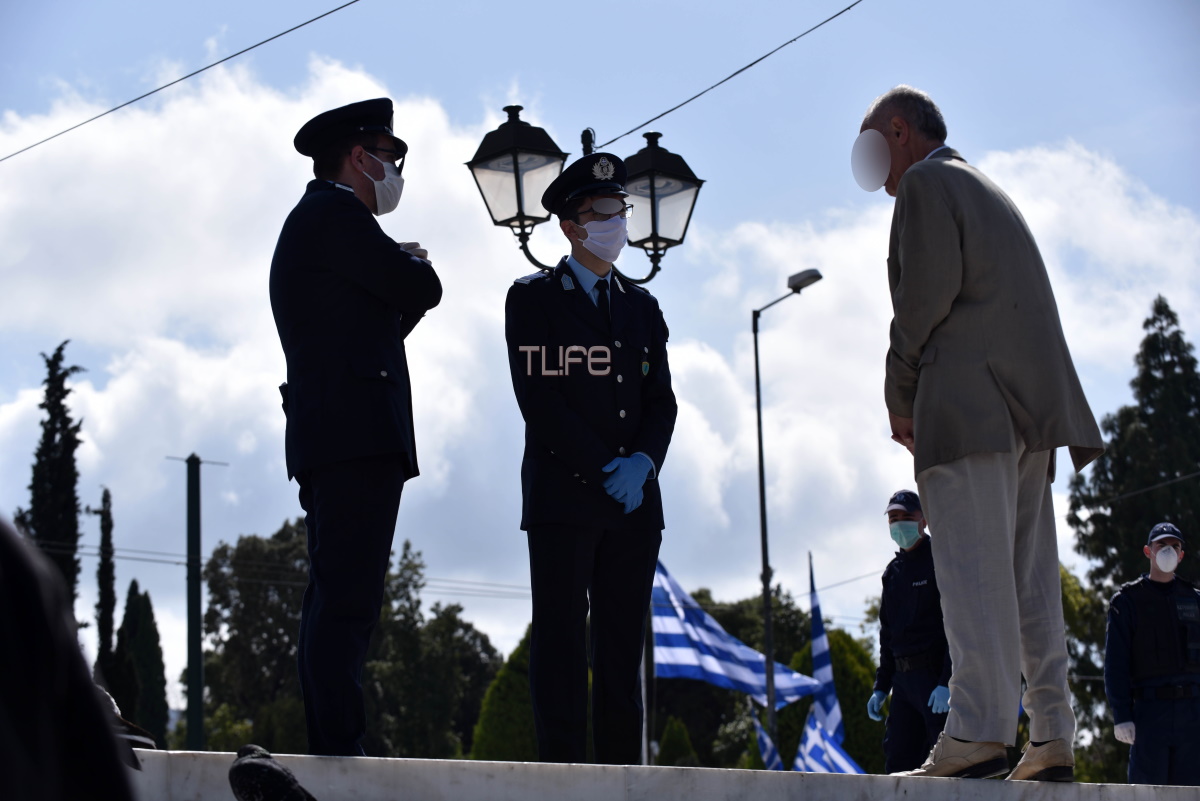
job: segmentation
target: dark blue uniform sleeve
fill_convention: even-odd
[[[324,209],[325,242],[336,254],[336,262],[346,278],[402,313],[401,334],[407,336],[426,312],[439,304],[442,294],[442,286],[436,273],[429,263],[410,254],[384,233],[374,218],[356,198],[335,196],[336,200],[327,203]]]
[[[943,686],[948,687],[950,679],[952,675],[952,660],[947,646],[942,672],[939,677],[939,686]]]
[[[895,661],[891,644],[891,634],[888,621],[886,600],[887,590],[886,580],[887,576],[885,571],[883,592],[881,596],[879,616],[880,630],[879,634],[880,650],[880,660],[873,689],[887,693],[891,691],[895,669]]]
[[[1111,600],[1107,618],[1104,669],[1105,691],[1115,724],[1133,721],[1133,709],[1131,672],[1133,627],[1135,623],[1133,605],[1123,594],[1119,593]]]
[[[656,478],[661,471],[672,436],[677,414],[677,403],[672,388],[666,348],[667,328],[661,311],[656,304],[650,358],[650,371],[642,385],[642,416],[632,452],[642,451],[651,458],[655,467],[652,476]]]
[[[535,353],[520,350],[524,346],[536,346],[550,341],[550,327],[546,313],[538,302],[539,287],[514,283],[507,296],[505,329],[511,375],[515,396],[530,434],[574,471],[586,480],[601,483],[606,475],[601,469],[615,456],[588,422],[569,406],[562,392],[562,383],[541,375],[540,357]],[[665,446],[659,455],[643,447],[652,458],[661,458],[665,453]]]

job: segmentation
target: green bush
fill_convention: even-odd
[[[473,737],[472,759],[494,761],[537,761],[538,755],[529,682],[529,659],[531,628],[528,628],[523,638],[487,689]]]
[[[693,748],[687,728],[678,718],[672,716],[667,721],[656,760],[656,764],[662,766],[698,766],[699,762],[696,752]]]

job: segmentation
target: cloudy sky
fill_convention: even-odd
[[[68,361],[88,369],[73,382],[72,410],[82,420],[81,502],[97,506],[102,485],[113,491],[117,547],[180,554],[185,548],[185,468],[165,457],[195,454],[230,465],[203,469],[204,550],[247,533],[267,535],[301,512],[283,466],[283,419],[276,389],[286,370],[269,309],[267,274],[279,227],[311,174],[290,143],[301,123],[324,109],[383,94],[395,98],[397,131],[410,145],[404,200],[381,224],[390,235],[426,245],[445,285],[445,299],[408,340],[422,476],[407,485],[396,532],[424,553],[432,583],[426,601],[457,601],[502,651],[511,651],[529,619],[528,600],[464,582],[528,586],[526,547],[518,527],[522,422],[512,396],[503,343],[503,298],[513,278],[532,271],[507,232],[492,226],[465,163],[510,102],[578,158],[580,129],[591,125],[603,143],[674,105],[842,8],[849,1],[712,3],[677,0],[620,5],[523,4],[519,13],[486,2],[404,4],[365,1],[0,165],[0,515],[26,504],[44,367],[38,354],[69,338]],[[825,280],[763,315],[761,340],[771,556],[778,580],[796,595],[807,592],[807,552],[812,551],[818,587],[881,571],[893,551],[881,513],[889,492],[913,484],[911,458],[889,439],[881,384],[890,308],[884,271],[891,199],[861,192],[851,178],[848,155],[864,110],[875,96],[902,81],[930,91],[946,115],[952,144],[1014,196],[1042,246],[1078,370],[1097,417],[1128,403],[1140,326],[1156,293],[1165,294],[1193,342],[1200,338],[1200,166],[1197,155],[1200,8],[1190,1],[1013,3],[967,12],[962,3],[865,0],[847,14],[651,127],[706,180],[685,245],[670,252],[652,285],[671,327],[670,358],[681,413],[662,477],[667,524],[661,557],[680,583],[731,601],[758,592],[760,564],[751,311],[784,293],[788,274],[817,267]],[[142,0],[50,0],[7,8],[0,29],[0,157],[325,11],[334,2],[161,4]],[[172,683],[185,664],[184,568],[122,559],[116,566],[121,595],[132,577],[152,593]],[[854,632],[877,582],[868,577],[822,593],[824,613]],[[83,558],[78,616],[93,615],[96,558]],[[538,230],[531,246],[544,262],[565,252],[557,231]],[[1060,552],[1074,570],[1085,569],[1060,518]],[[618,266],[637,276],[649,267],[642,254],[628,251]],[[636,133],[607,148],[625,157],[645,143]],[[83,518],[83,544],[100,541],[95,517]]]

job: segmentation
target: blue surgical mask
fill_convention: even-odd
[[[889,523],[890,534],[892,538],[900,548],[907,549],[915,545],[921,536],[917,522],[909,520],[900,520]]]

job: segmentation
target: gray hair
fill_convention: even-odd
[[[941,111],[928,94],[909,85],[899,85],[880,96],[872,103],[863,118],[863,125],[866,126],[886,112],[888,119],[892,116],[900,116],[913,126],[924,136],[936,142],[945,142],[947,135],[947,128]]]

